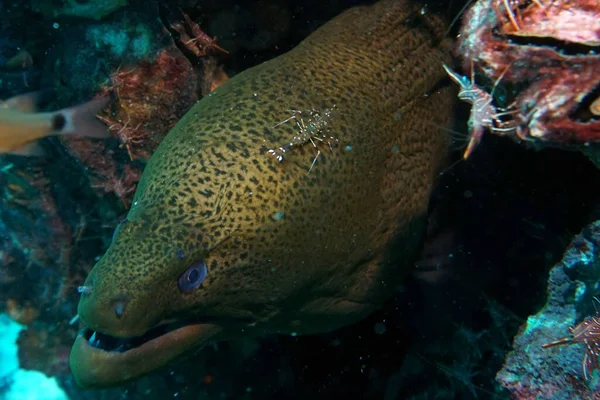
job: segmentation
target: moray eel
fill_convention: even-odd
[[[148,162],[126,219],[116,228],[111,246],[90,272],[82,289],[78,312],[84,327],[74,344],[69,362],[76,380],[82,387],[97,388],[117,385],[143,375],[210,342],[270,334],[308,334],[328,331],[356,322],[383,304],[410,272],[421,245],[430,193],[449,150],[449,138],[439,129],[450,122],[454,91],[444,80],[443,62],[448,62],[450,45],[445,37],[445,25],[441,17],[412,1],[384,0],[374,5],[350,9],[315,31],[292,51],[235,76],[199,102],[171,130]]]

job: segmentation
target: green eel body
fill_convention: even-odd
[[[160,144],[145,170],[126,221],[117,228],[112,244],[87,278],[78,310],[86,329],[76,338],[69,363],[79,385],[94,388],[113,386],[143,375],[208,342],[275,333],[304,334],[328,331],[360,320],[388,300],[411,269],[420,247],[431,190],[446,157],[450,139],[438,128],[450,123],[454,91],[440,83],[446,75],[441,63],[450,61],[443,20],[414,1],[384,0],[374,5],[348,10],[313,33],[292,51],[235,76],[193,107]],[[189,267],[205,263],[207,270],[206,280],[195,290],[181,291],[178,281]],[[281,162],[268,150],[283,148],[287,151]]]

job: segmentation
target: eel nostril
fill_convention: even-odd
[[[121,301],[120,301],[115,304],[114,312],[115,311],[116,318],[121,318],[124,312],[125,307],[125,303]]]
[[[115,316],[120,319],[123,315],[125,310],[126,305],[128,304],[130,299],[129,298],[125,293],[121,292],[120,291],[112,300],[112,304],[114,307]]]

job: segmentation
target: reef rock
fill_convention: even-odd
[[[594,298],[600,294],[600,220],[587,226],[579,235],[575,236],[560,262],[551,269],[548,281],[548,298],[544,307],[536,314],[529,317],[514,340],[513,351],[508,354],[503,368],[498,372],[496,379],[507,389],[515,399],[531,399],[535,398],[554,399],[585,399],[600,398],[600,375],[598,369],[598,344],[600,339],[597,335],[600,321],[597,317],[598,311],[594,307]],[[562,346],[546,346],[562,338],[567,338]]]

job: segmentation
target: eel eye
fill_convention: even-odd
[[[179,277],[178,282],[178,288],[183,292],[190,292],[198,288],[205,279],[207,274],[207,269],[206,265],[204,261],[201,261],[194,264],[190,267]]]

